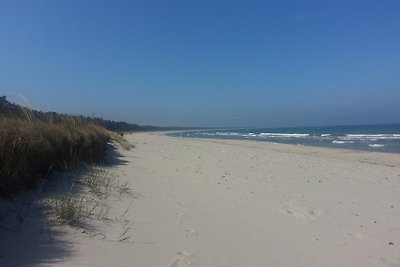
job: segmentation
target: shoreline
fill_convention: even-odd
[[[242,140],[260,142],[267,142],[281,144],[287,144],[305,146],[333,148],[334,149],[341,149],[400,154],[400,125],[394,124],[392,125],[376,125],[354,126],[305,127],[293,128],[269,128],[251,129],[247,128],[240,130],[241,129],[194,131],[183,131],[172,133],[166,133],[167,135],[176,137],[199,138],[227,140]]]
[[[389,158],[394,164],[385,164],[390,167],[393,166],[400,165],[400,154],[392,152],[382,152],[351,149],[319,146],[305,145],[300,145],[277,143],[267,141],[249,140],[222,139],[214,138],[178,137],[165,135],[163,132],[158,135],[178,140],[182,139],[190,142],[194,140],[201,142],[203,141],[209,143],[221,144],[236,145],[245,145],[251,148],[260,149],[267,149],[276,152],[293,153],[306,155],[307,154],[315,154],[331,156],[335,155],[338,157],[345,158],[351,160],[358,160],[365,163],[376,164],[376,160],[378,163],[383,156],[386,162]],[[365,157],[370,158],[371,162],[365,161]]]
[[[276,145],[291,146],[300,147],[304,147],[321,148],[331,150],[329,149],[336,150],[342,150],[350,152],[352,151],[357,152],[376,153],[391,154],[400,155],[400,152],[383,151],[369,150],[365,149],[347,148],[328,146],[315,145],[299,144],[281,143],[264,140],[241,139],[239,139],[219,138],[199,137],[182,137],[170,136],[166,135],[169,133],[163,133],[163,135],[170,137],[176,138],[193,139],[199,139],[199,140],[203,139],[211,141],[214,140],[225,140],[232,141],[247,142],[264,143]]]

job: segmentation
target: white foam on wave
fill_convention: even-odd
[[[213,136],[216,134],[210,133],[205,132],[203,133],[199,133],[203,135]]]
[[[217,132],[214,134],[221,136],[238,136],[241,134],[234,132]]]
[[[242,136],[246,138],[257,137],[257,135],[253,133],[249,133],[247,134],[243,134]]]
[[[379,144],[371,144],[368,146],[373,147],[383,147],[387,145]]]
[[[338,137],[342,140],[363,140],[367,141],[386,140],[395,140],[400,139],[400,134],[346,134],[346,136],[342,137]]]
[[[331,136],[331,134],[321,134],[321,137],[326,137]]]
[[[278,133],[260,133],[259,136],[262,137],[285,137],[302,138],[307,137],[310,135],[308,134],[301,134],[293,133],[295,134]]]
[[[333,141],[332,142],[332,143],[337,144],[343,144],[350,143],[354,143],[354,141],[345,141],[335,140]]]

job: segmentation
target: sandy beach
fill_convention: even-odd
[[[78,228],[64,226],[53,229],[52,242],[46,242],[48,235],[41,231],[21,232],[15,241],[2,242],[0,264],[46,266],[113,266],[166,267],[200,266],[207,267],[298,266],[400,266],[400,154],[378,153],[241,141],[200,139],[188,139],[163,136],[158,133],[136,133],[125,137],[137,147],[129,151],[119,151],[118,165],[111,169],[132,186],[132,195],[111,201],[110,221],[93,226],[100,235],[90,235]],[[24,237],[38,235],[27,243]],[[122,241],[121,236],[128,237]]]

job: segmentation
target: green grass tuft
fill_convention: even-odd
[[[56,202],[55,209],[54,211],[56,216],[60,219],[61,222],[66,223],[72,225],[76,224],[81,216],[82,206],[80,202],[78,200],[71,197],[66,197]]]
[[[83,183],[88,187],[90,192],[97,194],[105,193],[103,194],[105,194],[109,193],[112,187],[114,182],[112,177],[111,176],[107,171],[100,168],[93,167],[93,169],[84,177],[84,181]]]

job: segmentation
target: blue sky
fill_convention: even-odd
[[[52,1],[0,1],[0,93],[39,110],[101,116],[106,119],[120,120],[142,124],[188,126],[247,126],[256,127],[396,123],[400,121],[400,0],[354,1],[205,1]]]

